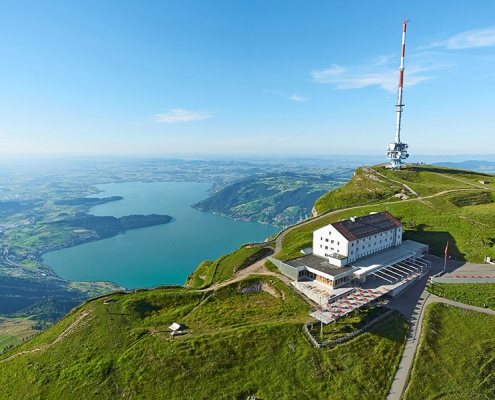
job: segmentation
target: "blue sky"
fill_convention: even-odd
[[[383,154],[395,135],[395,110],[401,43],[402,19],[408,17],[402,128],[401,140],[409,144],[411,154],[495,154],[495,1],[433,1],[257,1],[21,1],[3,2],[0,15],[0,154],[142,154],[149,155],[186,154],[266,155]]]

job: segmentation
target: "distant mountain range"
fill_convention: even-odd
[[[441,166],[450,168],[454,168],[467,170],[471,170],[491,173],[495,173],[495,161],[470,160],[459,162],[444,162],[432,163],[431,165],[437,166]]]

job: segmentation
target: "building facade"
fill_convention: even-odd
[[[349,284],[362,284],[371,280],[379,279],[392,284],[411,274],[421,272],[427,264],[419,259],[428,253],[428,246],[411,240],[402,241],[403,226],[401,222],[389,213],[385,211],[330,224],[318,229],[313,232],[313,253],[281,262],[271,258],[280,271],[296,282],[305,281],[314,281],[329,288],[336,288]]]
[[[336,222],[321,228],[313,232],[313,254],[327,258],[330,263],[339,266],[343,266],[352,263],[377,252],[383,250],[402,244],[402,223],[394,217],[389,212],[380,212],[361,217],[354,217],[348,220]]]

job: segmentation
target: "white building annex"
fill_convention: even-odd
[[[323,305],[330,298],[368,284],[381,288],[381,293],[397,294],[414,279],[422,275],[430,266],[428,261],[422,259],[428,252],[428,246],[411,240],[402,241],[403,226],[401,222],[386,211],[333,223],[313,231],[313,246],[311,254],[284,261],[271,259],[281,272],[293,279],[296,287],[304,287],[300,283],[314,282],[327,293],[322,294],[321,290],[315,289],[318,295],[312,299]]]

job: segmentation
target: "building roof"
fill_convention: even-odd
[[[415,254],[408,248],[401,246],[392,248],[387,251],[381,252],[373,256],[367,258],[363,260],[358,261],[352,264],[355,267],[359,268],[356,274],[359,276],[365,273],[367,274],[378,271],[396,263],[411,257]]]
[[[348,240],[352,241],[402,226],[402,223],[390,214],[390,213],[386,211],[384,212],[370,214],[362,217],[358,217],[343,221],[332,223],[331,225]]]
[[[344,273],[349,272],[356,269],[350,266],[340,267],[330,264],[327,259],[317,255],[312,254],[285,261],[283,263],[296,268],[299,267],[305,267],[317,270],[330,276],[335,277]]]
[[[179,324],[174,322],[170,327],[169,325],[169,329],[171,329],[172,331],[176,331],[180,329],[181,329],[182,325],[183,324]]]

